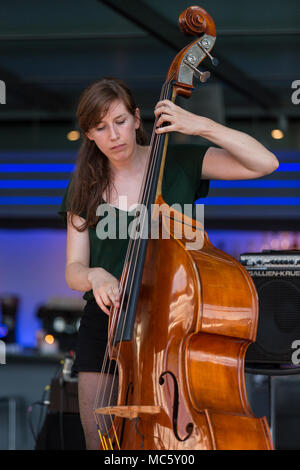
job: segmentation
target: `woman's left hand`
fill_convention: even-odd
[[[156,133],[159,134],[167,132],[179,132],[184,134],[193,135],[201,135],[201,131],[202,123],[206,118],[196,115],[190,112],[183,109],[175,104],[169,100],[163,100],[158,102],[155,108],[154,113],[158,119],[156,123]],[[169,123],[166,126],[160,127],[163,123]]]

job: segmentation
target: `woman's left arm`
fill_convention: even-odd
[[[157,103],[154,113],[158,119],[156,125],[156,133],[173,132],[179,132],[190,135],[200,136],[208,140],[222,148],[209,147],[204,157],[202,169],[202,179],[220,179],[224,180],[245,179],[251,179],[258,178],[273,172],[278,168],[279,163],[275,155],[267,149],[254,138],[243,132],[235,130],[215,122],[208,118],[196,115],[179,107],[169,100],[164,100]],[[163,123],[169,123],[165,127],[160,127]]]

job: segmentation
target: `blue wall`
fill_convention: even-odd
[[[53,297],[82,297],[82,293],[69,290],[64,278],[66,234],[64,230],[35,229],[25,230],[2,230],[0,232],[0,295],[13,294],[20,296],[19,319],[17,327],[17,334],[18,342],[23,346],[35,346],[36,333],[40,326],[39,322],[35,317],[38,307]]]
[[[36,317],[37,308],[53,297],[82,298],[82,293],[73,291],[66,285],[64,276],[65,266],[66,234],[65,230],[36,229],[18,230],[2,229],[0,233],[0,296],[7,294],[17,294],[20,298],[19,319],[17,329],[17,336],[18,342],[21,346],[32,347],[36,345],[36,332],[40,328],[40,324]],[[238,259],[241,253],[249,251],[260,251],[264,249],[279,249],[300,248],[300,233],[280,232],[275,233],[269,232],[253,232],[222,230],[213,230],[208,232],[209,237],[214,246],[230,254]]]

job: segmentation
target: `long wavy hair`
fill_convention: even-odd
[[[67,196],[67,206],[70,213],[70,220],[73,226],[80,232],[84,231],[87,227],[95,227],[97,223],[98,219],[96,212],[98,205],[103,202],[102,196],[104,193],[110,195],[113,183],[108,159],[100,150],[95,143],[86,136],[87,132],[98,125],[107,112],[112,102],[118,99],[122,100],[128,110],[134,117],[137,107],[131,92],[127,85],[121,80],[114,78],[104,78],[91,84],[81,95],[79,101],[76,114],[79,126],[82,132],[82,142],[78,154],[74,173],[73,173]],[[141,122],[136,132],[136,142],[140,145],[147,145],[147,138]],[[86,221],[79,227],[74,225],[73,220],[73,215],[81,215]]]

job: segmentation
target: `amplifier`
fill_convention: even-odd
[[[287,250],[283,251],[269,250],[264,250],[259,253],[244,253],[240,255],[240,262],[247,270],[253,280],[258,294],[259,304],[259,316],[256,342],[249,346],[246,356],[246,363],[285,364],[292,364],[292,357],[294,350],[293,344],[296,340],[300,341],[300,250]]]

